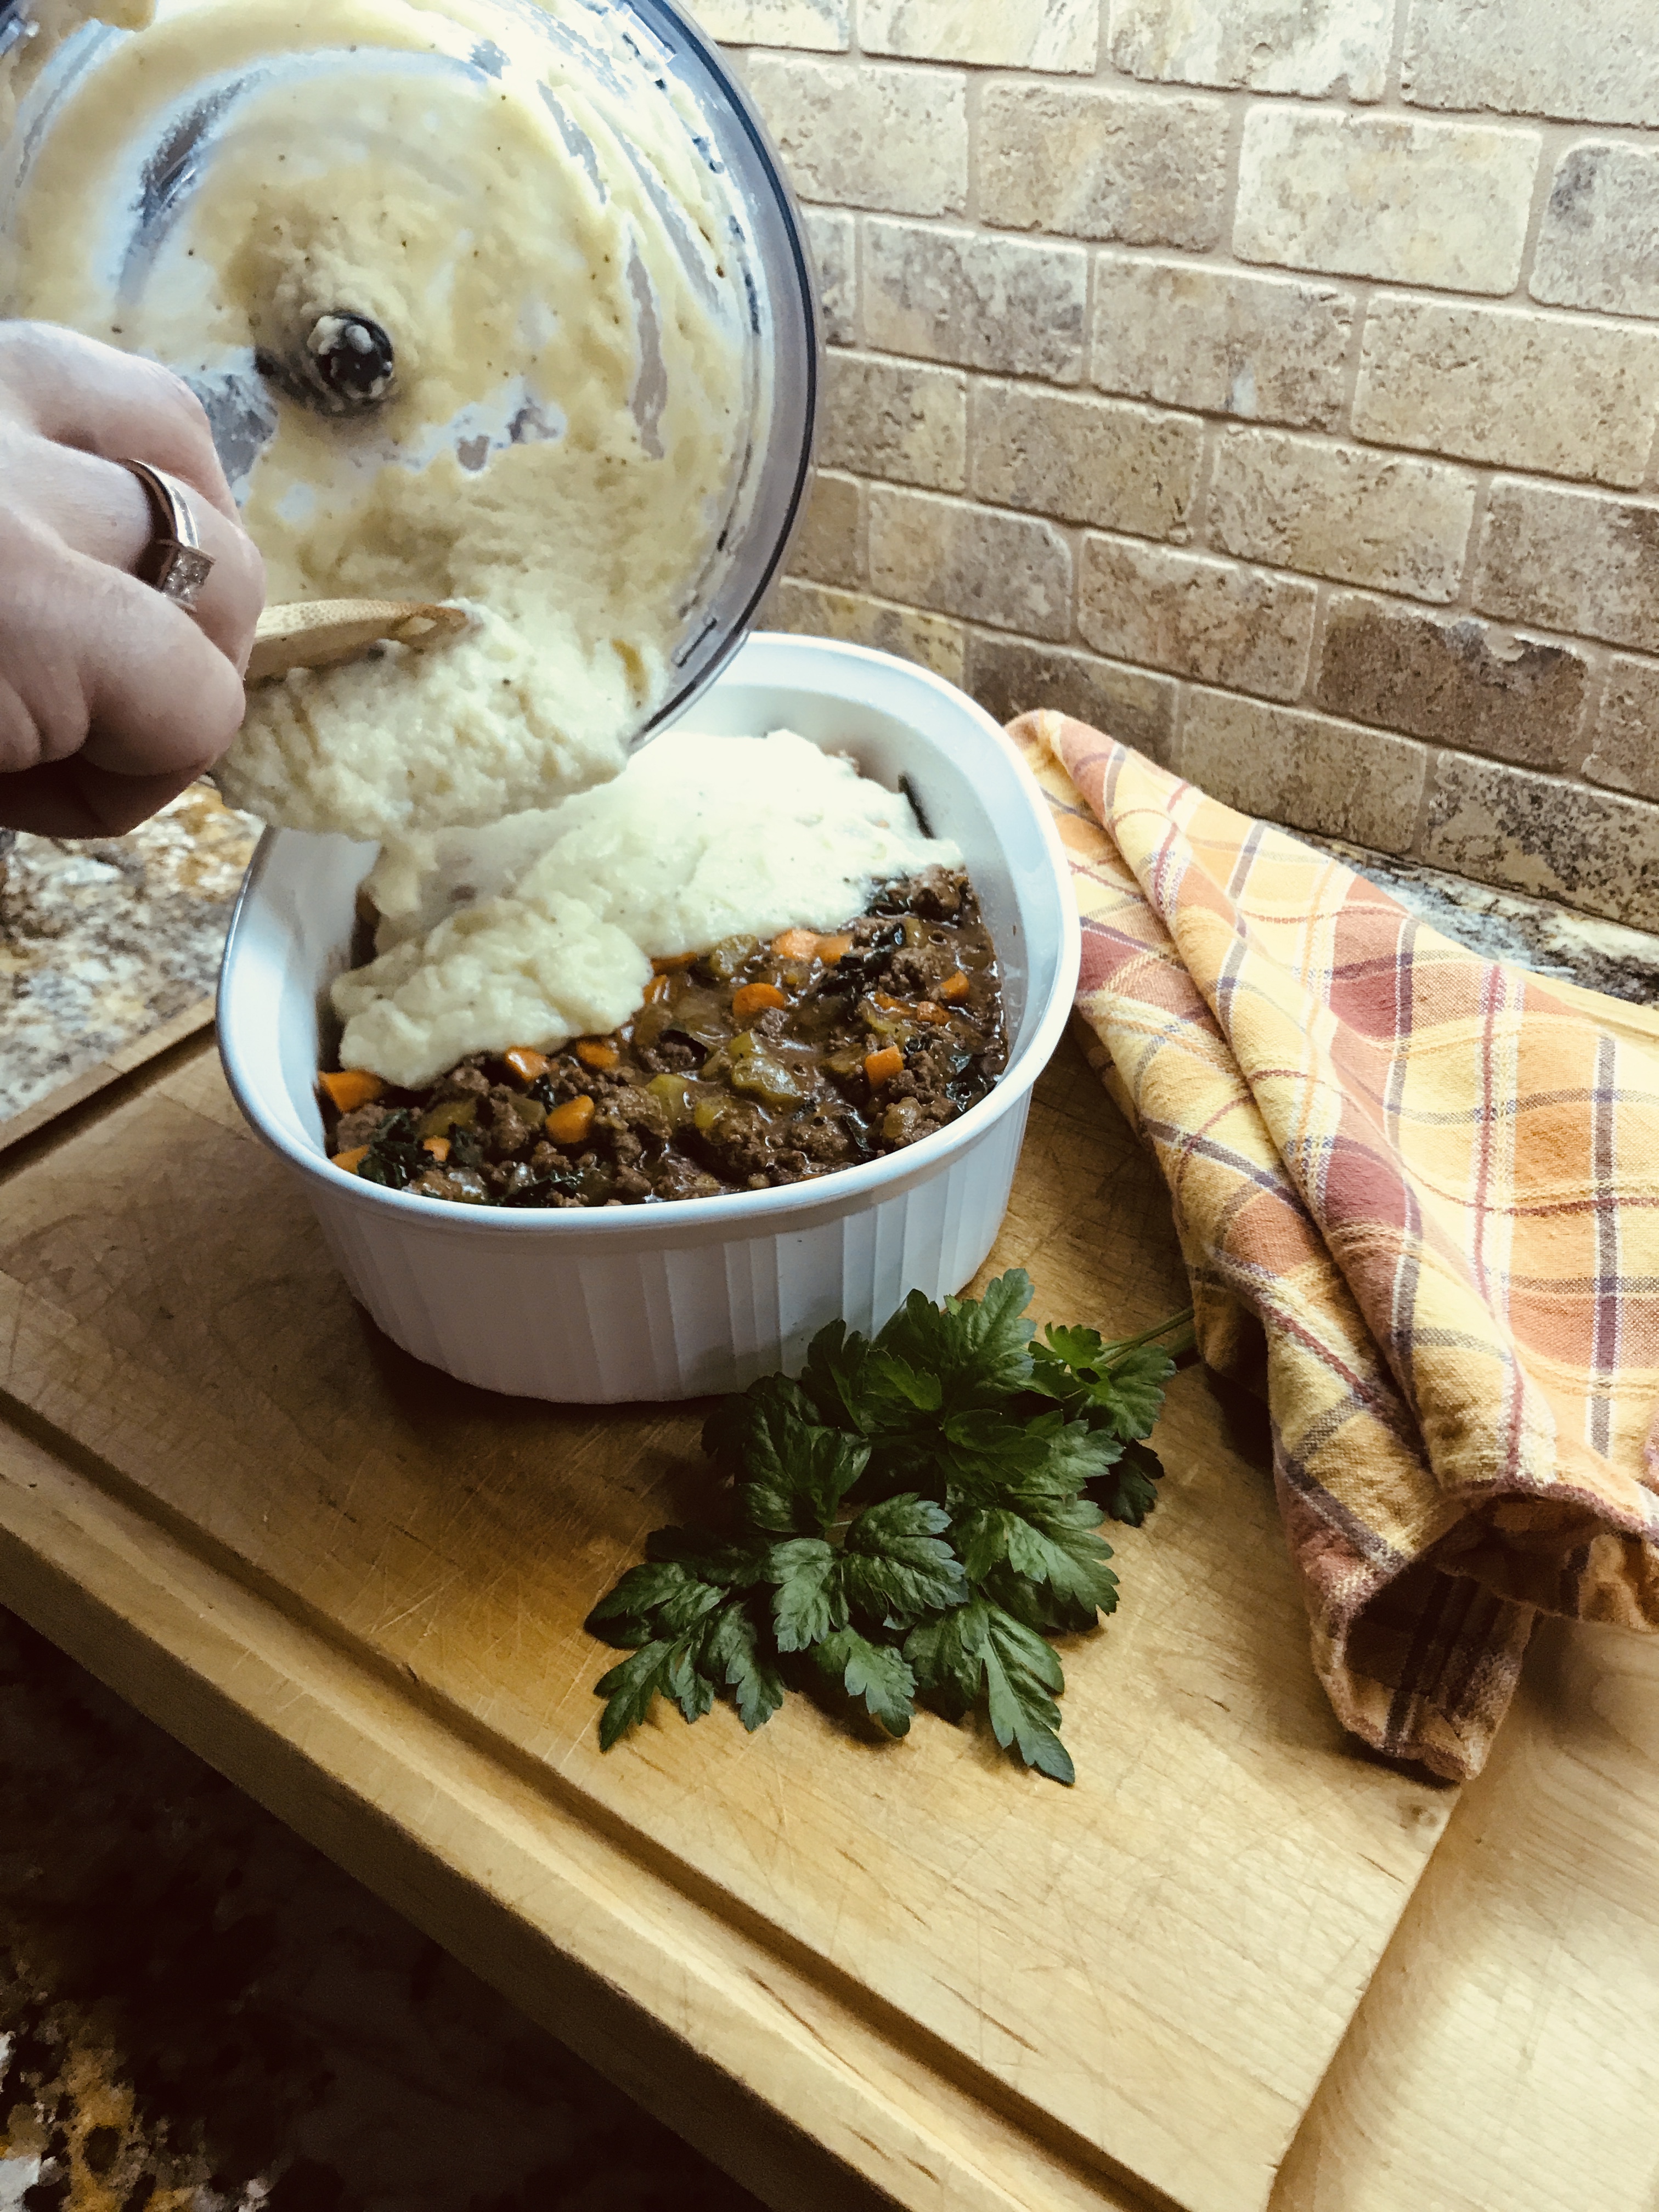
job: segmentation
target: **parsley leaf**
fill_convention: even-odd
[[[752,1734],[781,1706],[786,1693],[781,1676],[761,1650],[761,1635],[747,1606],[736,1602],[728,1604],[710,1627],[703,1643],[703,1663],[711,1674],[717,1672],[732,1692],[743,1726]]]
[[[981,1301],[947,1299],[941,1309],[915,1291],[874,1340],[877,1351],[890,1354],[916,1373],[934,1375],[940,1386],[940,1403],[951,1409],[993,1403],[1028,1387],[1033,1368],[1029,1346],[1034,1328],[1023,1316],[1031,1297],[1031,1282],[1020,1270],[994,1279]]]
[[[1032,1352],[1032,1389],[1060,1401],[1070,1415],[1109,1430],[1126,1443],[1149,1436],[1161,1407],[1164,1393],[1176,1363],[1171,1350],[1156,1340],[1175,1334],[1178,1350],[1191,1341],[1191,1310],[1142,1336],[1107,1343],[1092,1329],[1048,1327]]]
[[[873,1422],[866,1407],[866,1364],[870,1352],[869,1340],[838,1320],[817,1333],[810,1345],[799,1387],[823,1421],[866,1434]]]
[[[633,1652],[629,1657],[601,1678],[595,1689],[609,1700],[600,1720],[601,1750],[610,1750],[623,1735],[646,1717],[659,1692],[666,1690],[668,1668],[675,1650],[672,1643],[653,1640]]]
[[[1098,1492],[1105,1511],[1112,1519],[1139,1528],[1158,1503],[1155,1485],[1164,1478],[1164,1470],[1158,1455],[1142,1442],[1133,1442],[1125,1446],[1121,1459],[1098,1483]]]
[[[866,1388],[877,1401],[873,1411],[879,1424],[884,1398],[904,1407],[925,1413],[939,1412],[944,1399],[944,1384],[938,1374],[919,1370],[896,1353],[878,1350],[872,1354],[866,1364]]]
[[[892,1646],[874,1644],[853,1629],[847,1627],[817,1645],[813,1656],[826,1674],[841,1681],[849,1697],[864,1699],[868,1711],[894,1736],[906,1735],[915,1712],[915,1677],[901,1653]]]
[[[1034,1358],[1040,1363],[1049,1358],[1067,1367],[1077,1369],[1092,1369],[1104,1349],[1104,1342],[1097,1331],[1077,1327],[1059,1327],[1051,1324],[1043,1331],[1043,1343],[1033,1346]]]
[[[1075,1782],[1075,1767],[1058,1734],[1060,1717],[1054,1698],[1064,1689],[1063,1670],[1051,1649],[1041,1637],[994,1607],[988,1612],[984,1662],[988,1710],[994,1734],[1004,1749],[1015,1745],[1027,1765],[1067,1786]]]
[[[950,1516],[937,1505],[913,1495],[902,1494],[867,1508],[848,1526],[842,1562],[842,1582],[850,1604],[890,1628],[906,1626],[921,1613],[959,1603],[967,1593],[963,1567],[945,1535],[951,1528]]]
[[[1175,1361],[1160,1346],[1145,1346],[1127,1352],[1104,1370],[1097,1370],[1090,1394],[1091,1406],[1109,1414],[1116,1434],[1126,1442],[1144,1438],[1151,1433],[1161,1408],[1165,1389],[1175,1370]]]
[[[1067,1626],[1093,1626],[1097,1611],[1113,1612],[1117,1605],[1117,1577],[1108,1565],[1112,1551],[1094,1532],[1102,1519],[1100,1509],[1080,1500],[1042,1497],[1020,1498],[1017,1506],[982,1510],[968,1516],[957,1530],[964,1568],[971,1581],[981,1584],[1004,1560],[1015,1575],[1048,1586]]]
[[[1061,1664],[1043,1638],[983,1598],[976,1598],[953,1613],[913,1631],[903,1649],[921,1690],[939,1692],[956,1710],[967,1710],[984,1693],[994,1733],[1002,1747],[1016,1745],[1027,1765],[1067,1785],[1075,1780],[1074,1766],[1058,1736],[1060,1716],[1054,1699],[1065,1688]]]
[[[841,1585],[840,1559],[836,1549],[823,1539],[799,1539],[773,1547],[773,1564],[780,1578],[773,1600],[773,1619],[778,1650],[787,1653],[808,1650],[847,1624],[847,1608]]]
[[[726,1528],[664,1528],[588,1618],[590,1632],[628,1655],[602,1679],[601,1746],[608,1749],[664,1696],[694,1722],[726,1696],[753,1731],[785,1701],[784,1662],[805,1656],[896,1737],[908,1733],[919,1697],[953,1717],[981,1708],[998,1741],[1046,1776],[1069,1784],[1075,1776],[1059,1734],[1064,1673],[1047,1637],[1096,1627],[1118,1604],[1119,1582],[1099,1528],[1106,1516],[1139,1527],[1156,1504],[1163,1467],[1144,1440],[1158,1415],[1186,1315],[1141,1336],[1108,1341],[1094,1328],[1050,1327],[1033,1342],[1028,1279],[1018,1270],[993,1282],[981,1300],[910,1297],[872,1340],[836,1323],[814,1338],[798,1382],[775,1374],[718,1406],[704,1427],[704,1450],[731,1486],[732,1519]]]
[[[869,1456],[868,1444],[812,1420],[802,1409],[810,1406],[802,1393],[780,1377],[770,1377],[711,1416],[704,1437],[714,1437],[714,1454],[745,1476],[739,1492],[744,1517],[750,1528],[783,1534],[819,1534],[833,1522],[842,1498],[860,1476]]]

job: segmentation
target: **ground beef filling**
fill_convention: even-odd
[[[330,1153],[339,1166],[384,1186],[465,1204],[564,1207],[661,1202],[796,1183],[900,1150],[951,1122],[989,1091],[1007,1060],[1002,996],[994,949],[965,874],[939,869],[885,886],[867,912],[834,933],[789,930],[769,944],[734,938],[684,962],[660,963],[646,1006],[611,1037],[580,1040],[552,1057],[527,1048],[471,1058],[422,1091],[393,1090],[356,1072],[325,1073],[321,1088]]]

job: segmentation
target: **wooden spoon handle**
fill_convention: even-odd
[[[260,617],[245,681],[251,684],[301,667],[317,668],[356,659],[377,643],[391,641],[418,647],[429,646],[465,627],[468,618],[464,610],[441,604],[358,599],[279,604],[267,607]]]

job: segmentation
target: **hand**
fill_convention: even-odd
[[[161,367],[48,325],[0,321],[0,824],[61,836],[111,836],[131,828],[165,805],[224,752],[244,717],[243,674],[264,599],[264,564],[237,516],[201,405],[179,378]],[[130,455],[165,471],[186,487],[202,545],[216,563],[193,611],[186,612],[136,577],[153,537],[153,513],[141,481],[117,461]]]

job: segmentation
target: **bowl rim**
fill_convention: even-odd
[[[975,701],[931,670],[878,650],[834,640],[758,631],[744,641],[827,648],[826,657],[892,669],[968,711],[1016,768],[1059,891],[1060,939],[1052,987],[1012,1060],[990,1091],[957,1120],[902,1151],[820,1176],[769,1189],[623,1206],[538,1209],[460,1206],[369,1183],[333,1167],[327,1156],[296,1144],[265,1119],[227,1040],[225,1013],[240,941],[281,837],[307,833],[265,828],[235,903],[221,963],[216,994],[218,1049],[228,1088],[253,1133],[336,1200],[392,1223],[400,1221],[471,1236],[532,1236],[673,1242],[680,1232],[740,1231],[747,1226],[779,1231],[805,1220],[862,1211],[932,1176],[1027,1097],[1055,1051],[1073,1007],[1081,961],[1081,923],[1071,887],[1071,868],[1052,813],[1018,745]]]

